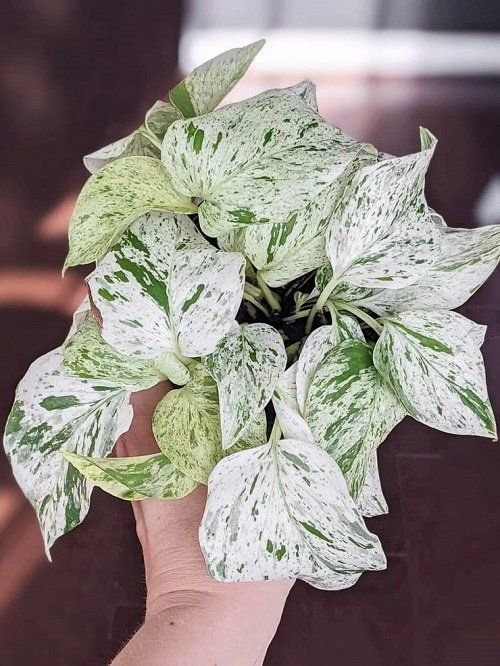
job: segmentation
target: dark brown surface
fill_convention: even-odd
[[[57,271],[66,247],[60,233],[40,235],[40,220],[84,179],[81,154],[126,131],[138,121],[144,108],[166,90],[175,66],[178,3],[155,1],[144,6],[143,2],[4,3],[8,18],[0,81],[2,141],[0,272],[2,379],[0,386],[0,418],[7,416],[15,385],[32,359],[61,342],[70,320],[64,294],[44,302],[36,279],[19,303],[1,285],[10,268]],[[500,449],[489,441],[445,435],[406,419],[380,449],[381,475],[391,514],[370,521],[370,528],[380,535],[389,559],[388,572],[364,575],[353,589],[336,593],[321,592],[300,583],[295,586],[265,664],[368,666],[497,665],[500,651],[500,575],[498,566],[500,502]],[[144,591],[142,566],[129,506],[96,490],[86,522],[55,544],[52,565],[44,561],[36,520],[15,485],[4,458],[0,466],[0,663],[18,666],[100,666],[106,663],[142,620]],[[453,226],[473,226],[473,206],[491,176],[499,170],[497,154],[500,81],[451,80],[365,81],[367,103],[349,110],[326,104],[322,110],[333,121],[387,151],[397,153],[416,149],[418,124],[426,125],[441,139],[429,178],[429,200]],[[498,364],[500,357],[500,316],[497,281],[492,281],[461,311],[489,327],[484,350],[492,396],[498,413]]]

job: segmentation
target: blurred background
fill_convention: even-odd
[[[392,154],[417,150],[419,124],[435,133],[440,141],[428,176],[427,199],[453,227],[472,227],[500,222],[500,6],[498,0],[307,0],[21,0],[0,0],[0,342],[1,351],[0,418],[3,422],[10,408],[16,384],[34,358],[62,343],[72,312],[82,296],[84,272],[74,271],[60,279],[68,223],[77,194],[87,176],[80,157],[130,131],[142,121],[144,111],[189,69],[221,51],[265,36],[269,42],[229,99],[236,100],[270,87],[291,85],[306,77],[316,81],[321,114],[350,134]],[[498,665],[500,649],[500,531],[500,449],[489,441],[448,436],[406,419],[379,450],[381,475],[391,514],[369,521],[370,529],[380,535],[390,563],[386,573],[365,574],[353,589],[336,593],[321,592],[299,582],[294,588],[265,665],[418,666]],[[144,610],[144,575],[129,505],[95,490],[88,520],[55,544],[51,566],[46,562],[34,513],[16,486],[4,457],[0,461],[0,663],[9,665],[104,666],[141,622]],[[489,327],[483,351],[494,405],[499,413],[500,309],[498,277],[492,279],[460,311]]]

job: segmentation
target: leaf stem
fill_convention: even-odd
[[[259,271],[257,271],[257,281],[265,299],[273,311],[280,312],[281,308],[280,302],[274,293],[265,282],[261,275]]]
[[[271,316],[267,308],[258,301],[250,294],[245,290],[243,294],[243,298],[253,305],[255,307],[260,311],[269,319]]]
[[[382,330],[382,326],[372,317],[367,313],[362,310],[356,306],[340,301],[335,301],[334,304],[338,309],[344,310],[353,314],[360,319],[369,326],[379,335],[381,334]]]
[[[289,317],[284,317],[283,320],[285,322],[292,322],[302,318],[307,317],[310,313],[310,309],[307,310],[298,312],[293,315],[287,316]]]
[[[332,293],[337,285],[340,277],[334,275],[329,281],[319,296],[318,299],[309,314],[305,329],[306,334],[309,334],[311,332],[315,316],[325,305],[329,297]]]
[[[275,417],[275,419],[270,436],[269,441],[274,444],[275,443],[280,439],[282,432],[277,417]]]
[[[245,291],[246,291],[255,298],[259,300],[263,297],[262,290],[249,282],[245,282]]]

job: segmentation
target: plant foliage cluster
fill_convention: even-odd
[[[338,589],[352,585],[364,571],[384,569],[385,557],[378,538],[368,531],[363,518],[387,512],[378,473],[376,449],[406,415],[447,433],[495,437],[494,418],[487,394],[481,348],[486,328],[454,312],[481,286],[499,261],[500,228],[452,229],[425,203],[424,180],[437,140],[422,128],[420,151],[401,157],[385,156],[371,145],[351,139],[319,115],[312,83],[267,91],[241,102],[215,108],[248,68],[263,41],[226,52],[199,67],[147,112],[143,125],[128,136],[83,158],[91,174],[78,199],[69,230],[69,251],[65,267],[96,262],[87,280],[89,297],[75,314],[74,324],[64,344],[35,361],[20,384],[6,430],[5,446],[20,486],[36,509],[47,548],[86,517],[94,484],[123,499],[178,498],[190,493],[197,483],[208,484],[208,499],[200,530],[200,542],[210,574],[222,581],[300,578],[319,588]],[[159,453],[135,458],[108,458],[118,437],[128,429],[132,418],[131,395],[168,379],[176,386],[159,401],[151,421]]]

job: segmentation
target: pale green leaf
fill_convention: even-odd
[[[61,368],[62,354],[59,348],[41,357],[32,364],[17,389],[15,402],[6,425],[4,444],[17,482],[37,512],[47,552],[57,538],[79,524],[87,514],[90,501],[91,487],[84,477],[60,455],[63,450],[83,455],[103,457],[109,454],[119,436],[129,429],[133,412],[129,402],[130,388],[102,379],[90,379],[71,377],[64,374]]]
[[[203,356],[211,352],[230,328],[240,305],[244,286],[244,257],[240,254],[223,252],[215,249],[203,238],[190,218],[164,213],[149,213],[137,220],[123,236],[120,242],[108,253],[88,279],[93,301],[102,316],[102,334],[106,341],[122,353],[141,358],[154,358],[166,370],[174,360],[171,355],[194,357]]]
[[[217,383],[219,395],[222,436],[223,449],[229,448],[244,435],[245,431],[270,400],[276,385],[286,366],[286,355],[283,341],[278,332],[271,325],[256,323],[234,327],[218,345],[212,355],[205,359],[206,367]]]
[[[162,160],[172,177],[174,186],[182,194],[203,200],[198,209],[201,227],[208,236],[220,236],[235,228],[252,224],[285,223],[295,211],[302,210],[343,173],[346,163],[346,151],[358,152],[359,145],[345,138],[338,130],[329,126],[300,96],[289,90],[271,90],[248,100],[230,105],[199,118],[175,122],[167,131],[162,148]]]
[[[419,280],[410,286],[396,290],[386,289],[377,292],[370,296],[361,297],[359,304],[372,310],[380,315],[394,314],[408,310],[421,310],[454,309],[466,302],[484,282],[494,270],[500,259],[500,224],[471,230],[442,228],[440,255]]]
[[[132,156],[123,158],[106,165],[88,179],[79,196],[71,220],[69,230],[69,252],[65,262],[65,268],[94,261],[101,258],[116,241],[132,222],[147,211],[156,210],[179,212],[192,212],[195,208],[189,197],[181,195],[175,191],[170,177],[160,161],[147,157]]]
[[[327,451],[337,462],[345,477],[351,495],[357,499],[363,487],[370,458],[378,446],[405,415],[405,411],[390,387],[386,384],[373,365],[371,345],[358,340],[346,340],[327,352],[317,367],[308,391],[305,417],[318,445]]]
[[[442,431],[457,434],[495,436],[496,430],[493,413],[488,399],[483,360],[479,349],[477,336],[467,334],[471,327],[467,327],[465,318],[453,312],[438,312],[410,311],[385,319],[383,329],[374,351],[374,362],[378,370],[392,386],[409,414],[417,420]]]
[[[195,489],[197,483],[187,477],[174,467],[167,457],[160,453],[135,457],[113,458],[97,458],[79,455],[63,451],[61,455],[95,486],[99,487],[113,496],[130,501],[140,500],[148,498],[169,499],[184,497]]]
[[[381,570],[387,565],[378,538],[368,532],[362,518],[347,491],[344,479],[336,463],[323,451],[313,443],[288,439],[228,456],[217,465],[210,477],[207,504],[200,528],[200,542],[209,572],[219,581],[250,581],[300,578],[321,589],[341,589],[353,585],[363,570]]]
[[[221,442],[221,432],[217,384],[200,363],[195,362],[190,365],[192,380],[181,388],[169,391],[156,408],[153,418],[153,431],[158,445],[161,450],[181,472],[198,482],[206,484],[211,471],[224,455]],[[260,413],[235,446],[239,448],[246,448],[266,443],[266,422],[265,415]]]
[[[229,50],[220,54],[196,68],[170,92],[169,96],[171,101],[182,114],[186,118],[203,115],[215,109],[222,100],[232,89],[245,73],[250,65],[266,41],[262,39],[246,46]]]

